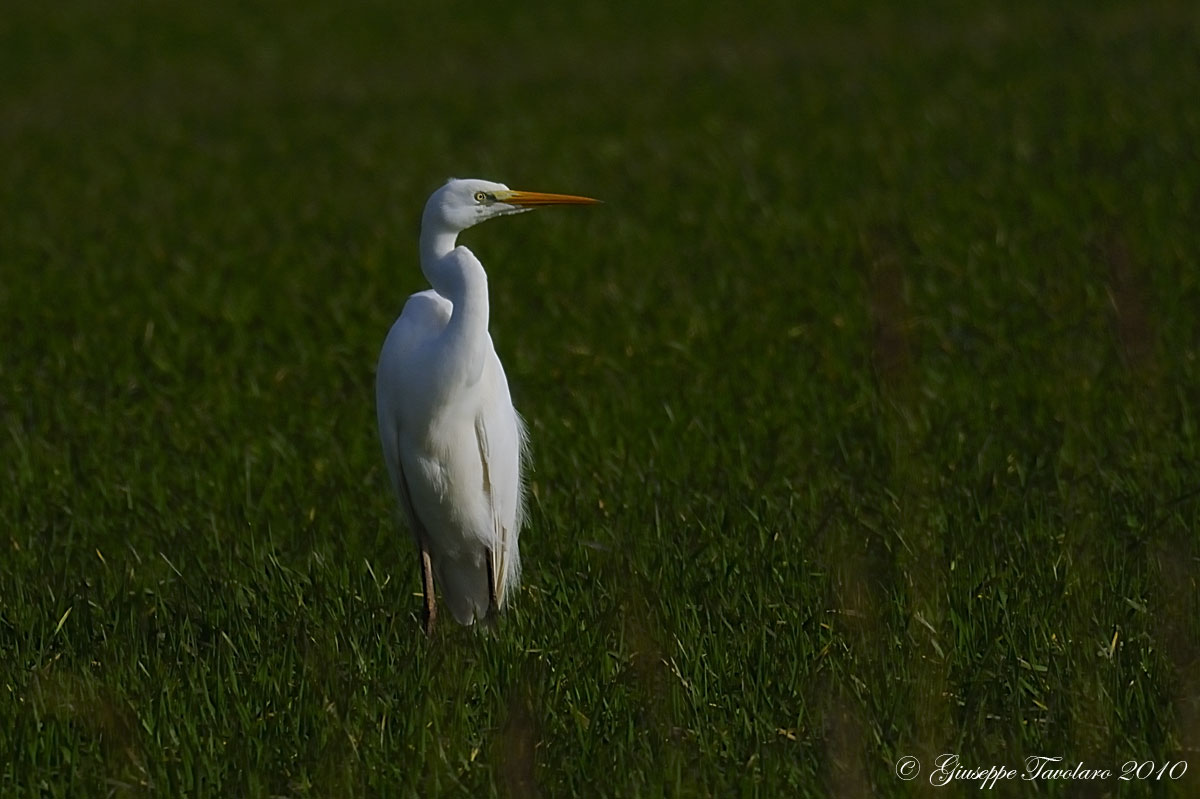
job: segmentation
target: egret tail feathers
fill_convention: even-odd
[[[489,582],[486,563],[467,558],[452,560],[445,560],[438,565],[438,581],[441,587],[443,600],[458,623],[464,625],[471,625],[475,620],[486,618],[489,608]]]

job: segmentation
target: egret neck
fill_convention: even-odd
[[[423,221],[420,241],[420,259],[422,271],[435,291],[449,301],[453,307],[451,318],[441,336],[443,351],[437,369],[444,386],[460,385],[473,386],[481,377],[486,355],[491,348],[488,334],[489,304],[487,275],[481,264],[467,248],[456,246],[458,231],[434,224],[427,219]]]

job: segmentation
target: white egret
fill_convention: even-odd
[[[431,633],[436,619],[435,581],[456,621],[464,625],[493,617],[520,580],[518,539],[523,519],[522,469],[526,443],[525,426],[512,403],[506,378],[489,333],[489,300],[486,271],[470,249],[456,245],[457,234],[479,222],[548,205],[589,204],[600,202],[586,197],[509,190],[507,186],[489,181],[452,179],[432,194],[423,211],[420,238],[420,266],[432,288],[412,295],[385,340],[377,367],[376,392],[379,434],[392,483],[418,548],[424,598],[426,634]]]

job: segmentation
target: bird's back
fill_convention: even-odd
[[[393,340],[407,348],[413,348],[430,343],[442,333],[451,318],[453,307],[449,300],[431,289],[412,294],[406,302],[401,314],[394,324],[384,344],[385,354]]]
[[[413,424],[413,401],[418,389],[414,372],[418,367],[419,353],[433,344],[446,326],[452,313],[452,304],[435,291],[427,290],[410,295],[401,313],[390,329],[382,347],[376,371],[376,390],[377,420],[385,458],[393,486],[398,490],[401,477],[399,435],[403,426]],[[411,509],[405,506],[404,510],[411,523]]]

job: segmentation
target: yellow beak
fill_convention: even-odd
[[[586,197],[570,195],[510,190],[508,191],[496,191],[494,195],[496,200],[513,205],[525,207],[530,207],[550,205],[583,205],[598,204],[602,201]]]

